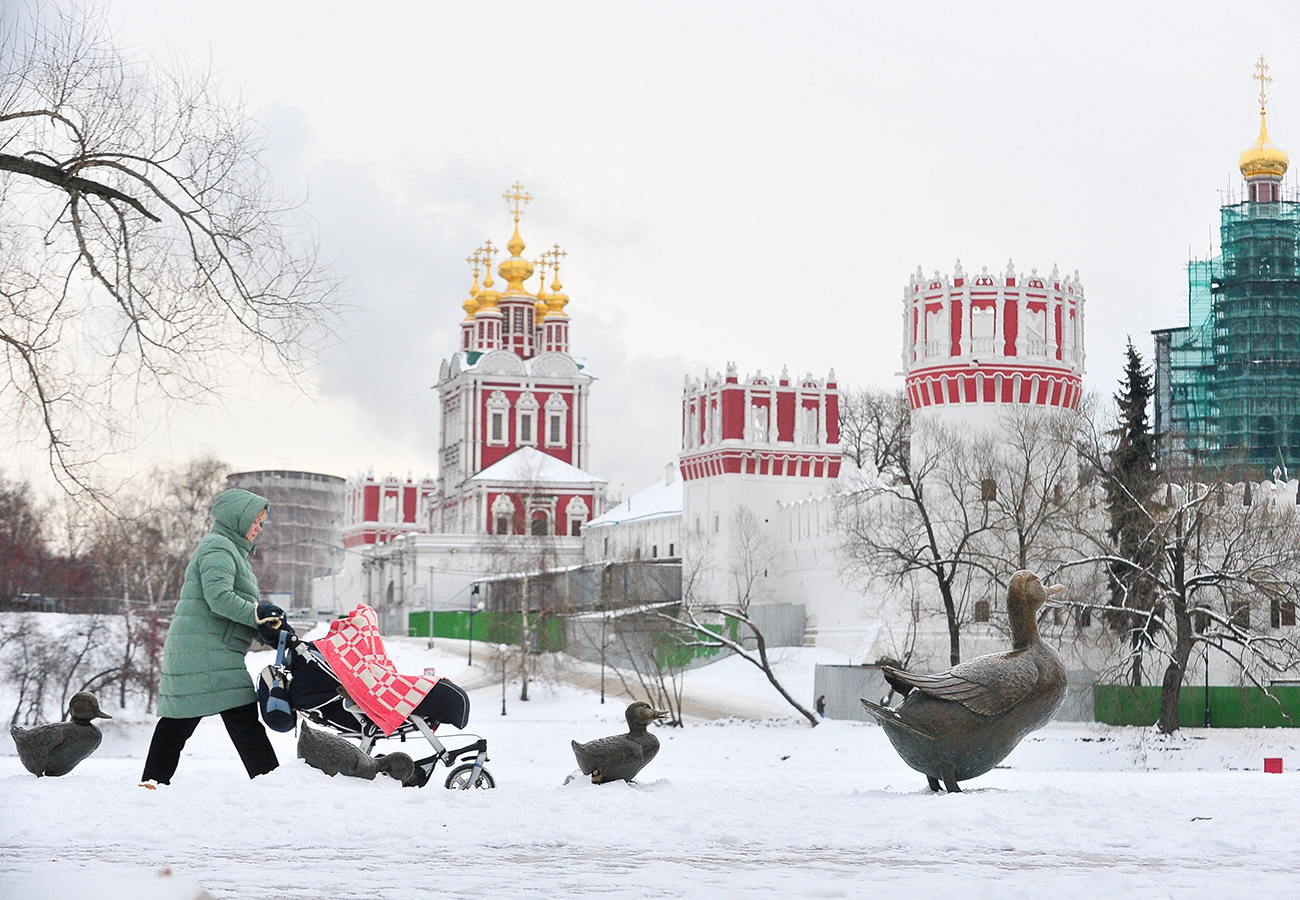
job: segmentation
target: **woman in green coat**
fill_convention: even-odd
[[[268,500],[245,490],[229,489],[219,494],[212,505],[213,526],[199,543],[188,564],[176,609],[164,645],[158,707],[159,716],[142,776],[144,783],[169,784],[185,744],[202,717],[220,714],[250,778],[272,771],[279,763],[258,716],[255,690],[244,659],[261,622],[284,617],[283,611],[272,604],[261,603],[257,582],[248,563],[248,555],[267,518]]]

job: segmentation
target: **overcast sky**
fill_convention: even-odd
[[[342,342],[322,359],[310,398],[260,383],[156,429],[151,455],[178,460],[206,449],[242,469],[287,467],[339,474],[436,474],[438,366],[454,348],[470,275],[464,260],[486,237],[503,246],[512,228],[501,193],[518,178],[533,196],[521,227],[530,257],[556,242],[569,252],[563,274],[575,355],[588,357],[594,375],[591,470],[625,493],[647,485],[677,453],[681,380],[735,360],[742,371],[836,372],[842,385],[898,385],[902,289],[911,271],[1003,269],[1079,271],[1086,293],[1087,384],[1112,393],[1127,335],[1149,356],[1151,329],[1186,323],[1185,263],[1210,251],[1222,188],[1237,185],[1236,159],[1258,128],[1253,62],[1263,53],[1273,69],[1271,132],[1284,148],[1300,127],[1300,4],[1143,4],[407,3],[109,0],[107,10],[122,43],[137,52],[211,67],[266,123],[274,171],[287,192],[308,192],[304,207],[346,286]]]

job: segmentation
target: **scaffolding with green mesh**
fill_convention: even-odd
[[[1156,331],[1154,426],[1166,464],[1192,464],[1232,470],[1258,477],[1300,459],[1300,203],[1293,199],[1270,202],[1231,202],[1221,208],[1220,255],[1210,260],[1194,260],[1188,264],[1188,326]]]

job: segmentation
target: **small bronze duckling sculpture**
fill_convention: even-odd
[[[625,713],[628,729],[628,733],[596,739],[582,744],[572,740],[571,745],[582,775],[590,775],[592,783],[605,783],[618,780],[631,781],[636,774],[656,756],[660,746],[658,739],[647,731],[647,726],[652,722],[668,716],[670,712],[656,710],[647,703],[637,700],[628,706]]]
[[[912,674],[886,665],[881,668],[888,683],[906,699],[892,710],[864,699],[860,702],[880,724],[901,758],[911,767],[926,775],[931,789],[938,792],[941,782],[949,792],[960,792],[958,782],[982,775],[1002,761],[1026,735],[1049,722],[1063,701],[1068,678],[1057,654],[1040,639],[1036,617],[1040,607],[1062,605],[1048,596],[1064,589],[1061,585],[1045,588],[1034,573],[1021,569],[1009,581],[1007,599],[1013,646],[1009,652],[983,655],[933,675]]]
[[[9,729],[20,759],[27,770],[37,776],[61,776],[67,774],[97,749],[102,741],[102,733],[92,720],[96,718],[113,718],[100,710],[95,694],[83,691],[73,695],[68,705],[71,721],[42,725],[27,729],[14,725]]]
[[[339,774],[373,781],[380,772],[404,783],[411,779],[415,769],[413,760],[407,753],[397,752],[377,757],[371,757],[350,741],[325,731],[311,728],[304,723],[300,727],[296,754],[311,766],[333,777]]]

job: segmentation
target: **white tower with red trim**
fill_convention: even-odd
[[[919,267],[904,290],[903,329],[903,370],[910,407],[922,417],[938,417],[946,424],[988,429],[997,427],[1000,410],[1013,406],[1033,408],[1075,410],[1081,397],[1085,358],[1083,325],[1084,293],[1077,274],[1061,276],[1055,266],[1047,277],[1034,269],[1026,276],[1017,274],[1011,261],[1002,275],[991,275],[986,268],[972,279],[958,261],[951,276],[936,273],[927,279]]]

